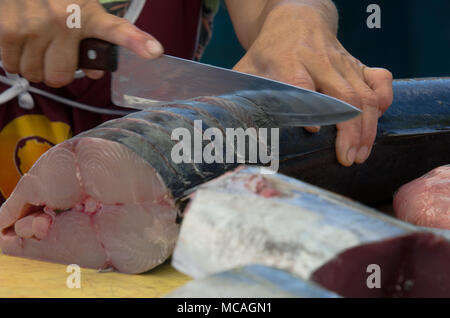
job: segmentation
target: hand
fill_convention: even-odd
[[[344,123],[337,124],[336,152],[338,161],[345,166],[350,166],[356,163],[360,164],[366,161],[371,151],[376,136],[378,120],[391,104],[393,99],[392,82],[392,74],[384,69],[367,67],[348,53],[337,39],[332,26],[319,11],[310,6],[294,4],[286,4],[274,8],[268,15],[259,34],[245,55],[234,68],[234,70],[253,74],[281,81],[311,90],[315,90],[342,100],[363,110],[363,115]],[[317,132],[321,127],[308,127],[308,131]]]
[[[161,45],[155,38],[139,29],[124,19],[108,14],[97,0],[0,0],[0,48],[1,58],[6,71],[20,74],[32,82],[38,83],[43,81],[50,87],[61,87],[70,83],[77,68],[79,44],[84,38],[98,38],[127,48],[144,58],[156,58],[164,52]],[[69,29],[66,22],[70,14],[66,12],[70,4],[78,4],[81,9],[81,28]],[[86,74],[96,80],[104,75],[102,71],[85,70]]]

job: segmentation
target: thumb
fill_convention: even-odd
[[[120,18],[105,12],[95,14],[86,24],[83,33],[83,38],[97,38],[126,48],[132,51],[136,54],[144,58],[153,59],[163,55],[164,50],[161,44],[154,37],[147,33],[142,31],[127,20],[123,18]]]

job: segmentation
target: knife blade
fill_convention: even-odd
[[[256,76],[166,55],[154,60],[146,60],[123,48],[119,48],[118,58],[120,62],[117,71],[111,56],[112,48],[105,48],[105,42],[101,48],[94,40],[87,43],[83,41],[80,51],[79,68],[92,68],[112,71],[112,102],[118,106],[142,110],[147,108],[202,96],[219,96],[232,94],[245,97],[258,92],[265,92],[267,96],[273,95],[279,97],[277,101],[282,105],[267,105],[263,106],[265,112],[270,115],[279,127],[306,126],[317,126],[330,125],[349,120],[361,114],[359,109],[332,97],[319,93],[276,81]],[[96,58],[85,58],[89,55]],[[286,102],[282,96],[286,96]]]

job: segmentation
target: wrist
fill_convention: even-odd
[[[320,26],[326,25],[331,32],[335,35],[337,35],[338,25],[338,13],[334,4],[329,0],[303,0],[301,1],[287,1],[279,2],[271,8],[269,13],[267,14],[266,21],[272,19],[289,19],[293,17],[303,20],[308,23],[315,25],[319,24]]]

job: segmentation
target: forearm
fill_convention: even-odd
[[[241,43],[245,49],[249,48],[255,40],[263,27],[268,17],[279,12],[285,12],[294,15],[303,11],[312,10],[316,13],[320,14],[329,26],[331,31],[336,34],[338,26],[338,15],[336,7],[331,0],[253,0],[249,1],[235,0],[226,0],[227,7],[237,35]]]

